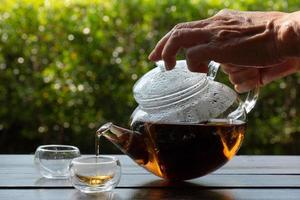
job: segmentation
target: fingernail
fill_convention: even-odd
[[[172,70],[171,69],[169,66],[165,65],[165,67],[166,71]]]
[[[234,85],[235,92],[236,90],[238,93],[242,93],[241,89],[240,89],[239,85]]]
[[[174,68],[175,64],[169,62],[165,62],[165,67],[167,71],[172,70]]]

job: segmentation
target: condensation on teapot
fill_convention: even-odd
[[[156,64],[157,66],[142,77],[135,85],[133,90],[135,99],[139,104],[139,106],[132,115],[132,121],[144,121],[170,123],[198,123],[206,121],[210,119],[219,117],[222,115],[227,114],[226,110],[230,110],[230,107],[236,107],[240,103],[235,91],[223,84],[208,78],[206,74],[202,73],[197,73],[189,71],[187,67],[186,61],[182,60],[183,61],[178,61],[174,69],[166,72],[164,64],[161,60]]]

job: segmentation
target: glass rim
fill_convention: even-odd
[[[79,152],[79,149],[77,147],[70,145],[63,145],[55,144],[52,144],[48,145],[42,145],[37,148],[37,150],[45,151],[50,152]],[[48,148],[52,148],[50,147],[66,148],[64,149],[46,149]]]
[[[72,164],[87,165],[96,165],[109,164],[116,163],[120,160],[119,159],[113,156],[101,155],[98,156],[92,155],[88,156],[82,156],[75,158],[71,161]],[[106,161],[100,161],[96,163],[97,162],[82,162],[81,160],[89,159],[91,158],[105,158],[110,160]]]

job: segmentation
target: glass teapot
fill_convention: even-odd
[[[232,89],[226,85],[214,80],[220,64],[212,61],[209,64],[209,74],[189,72],[185,59],[176,62],[175,68],[169,72],[165,70],[164,62],[160,61],[156,63],[157,67],[151,70],[139,79],[136,83],[133,88],[134,97],[139,105],[132,114],[130,122],[130,129],[120,127],[111,123],[106,123],[97,130],[98,135],[102,135],[114,144],[123,152],[129,156],[138,164],[157,176],[170,180],[187,180],[205,175],[217,169],[223,165],[236,154],[241,144],[244,137],[246,126],[245,122],[247,113],[254,107],[258,96],[258,88],[248,93],[245,101]]]

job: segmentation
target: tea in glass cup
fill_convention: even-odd
[[[70,172],[70,179],[73,186],[80,191],[86,193],[94,193],[110,191],[116,187],[120,180],[121,172],[121,166],[119,161],[117,158],[110,156],[87,156],[85,157],[81,157],[73,159],[71,163],[69,168]]]
[[[73,159],[80,156],[80,152],[78,148],[74,146],[66,145],[43,145],[38,147],[35,153],[34,159],[36,167],[43,177],[53,179],[65,179],[69,177],[69,168],[68,168],[71,161]]]

